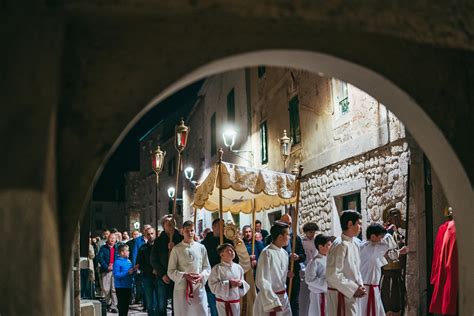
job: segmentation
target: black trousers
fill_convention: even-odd
[[[119,316],[127,316],[129,308],[129,306],[132,290],[131,288],[116,288],[116,292],[118,303]]]
[[[298,270],[294,272],[295,276],[294,275],[292,286],[291,297],[289,298],[291,307],[292,313],[293,316],[298,316],[299,314],[299,302],[300,282],[300,278],[299,273],[301,272]],[[287,281],[287,288],[289,288],[289,278]]]

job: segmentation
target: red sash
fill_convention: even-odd
[[[280,290],[282,291],[275,292],[275,294],[280,295],[284,295],[286,292],[286,290]],[[270,312],[269,316],[276,316],[276,312],[272,311],[273,312]]]
[[[189,306],[191,304],[191,300],[194,298],[193,291],[193,285],[191,281],[186,280],[187,284],[186,289],[186,301]]]
[[[325,316],[326,315],[325,310],[325,293],[320,293],[320,308],[321,316]]]
[[[345,316],[345,304],[344,295],[336,289],[332,288],[328,288],[328,289],[333,291],[337,291],[338,295],[337,313],[337,316]]]
[[[225,308],[226,316],[233,316],[232,311],[231,305],[230,304],[240,303],[240,301],[239,299],[235,300],[231,300],[227,301],[216,297],[216,301],[219,302],[225,303]],[[237,314],[236,316],[238,316]]]
[[[376,316],[376,312],[375,295],[375,291],[374,289],[379,287],[379,285],[368,284],[364,284],[364,285],[369,287],[368,301],[367,308],[367,316],[372,316],[370,315]]]

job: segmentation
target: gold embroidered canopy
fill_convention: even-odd
[[[242,166],[221,161],[222,175],[222,211],[236,214],[240,212],[251,214],[254,206],[257,212],[273,208],[284,205],[295,203],[296,199],[296,178],[294,175]],[[219,166],[217,163],[206,178],[196,189],[194,197],[193,207],[198,208],[203,208],[210,212],[219,211],[219,187],[218,170]]]

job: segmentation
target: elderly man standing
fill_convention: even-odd
[[[117,313],[117,299],[114,282],[113,271],[113,267],[116,257],[118,256],[116,242],[116,234],[109,234],[107,240],[106,244],[101,247],[98,254],[98,261],[99,263],[101,276],[100,277],[102,291],[108,307],[108,310],[113,313]]]

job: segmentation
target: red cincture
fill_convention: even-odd
[[[337,291],[338,295],[337,313],[337,316],[345,316],[345,300],[344,295],[340,292],[336,290],[338,289],[331,288],[327,288],[330,290]]]
[[[325,299],[325,295],[324,293],[320,293],[320,311],[322,316],[325,316],[326,315],[325,311],[326,307],[325,305],[326,305]]]
[[[233,316],[231,305],[232,304],[240,303],[240,300],[232,300],[226,301],[222,299],[216,297],[216,301],[225,303],[225,308],[226,316]],[[238,316],[237,314],[236,316]]]
[[[282,290],[282,291],[275,292],[275,294],[280,295],[284,295],[286,292],[286,290]],[[270,312],[269,316],[276,316],[276,312],[272,311],[273,312]]]
[[[375,288],[378,288],[379,286],[380,285],[365,284],[364,285],[369,287],[368,301],[367,308],[367,316],[372,316],[370,315],[376,316],[376,312],[375,295]]]
[[[186,280],[187,284],[186,289],[186,301],[188,305],[190,305],[193,298],[194,298],[193,291],[193,285],[191,281]]]

